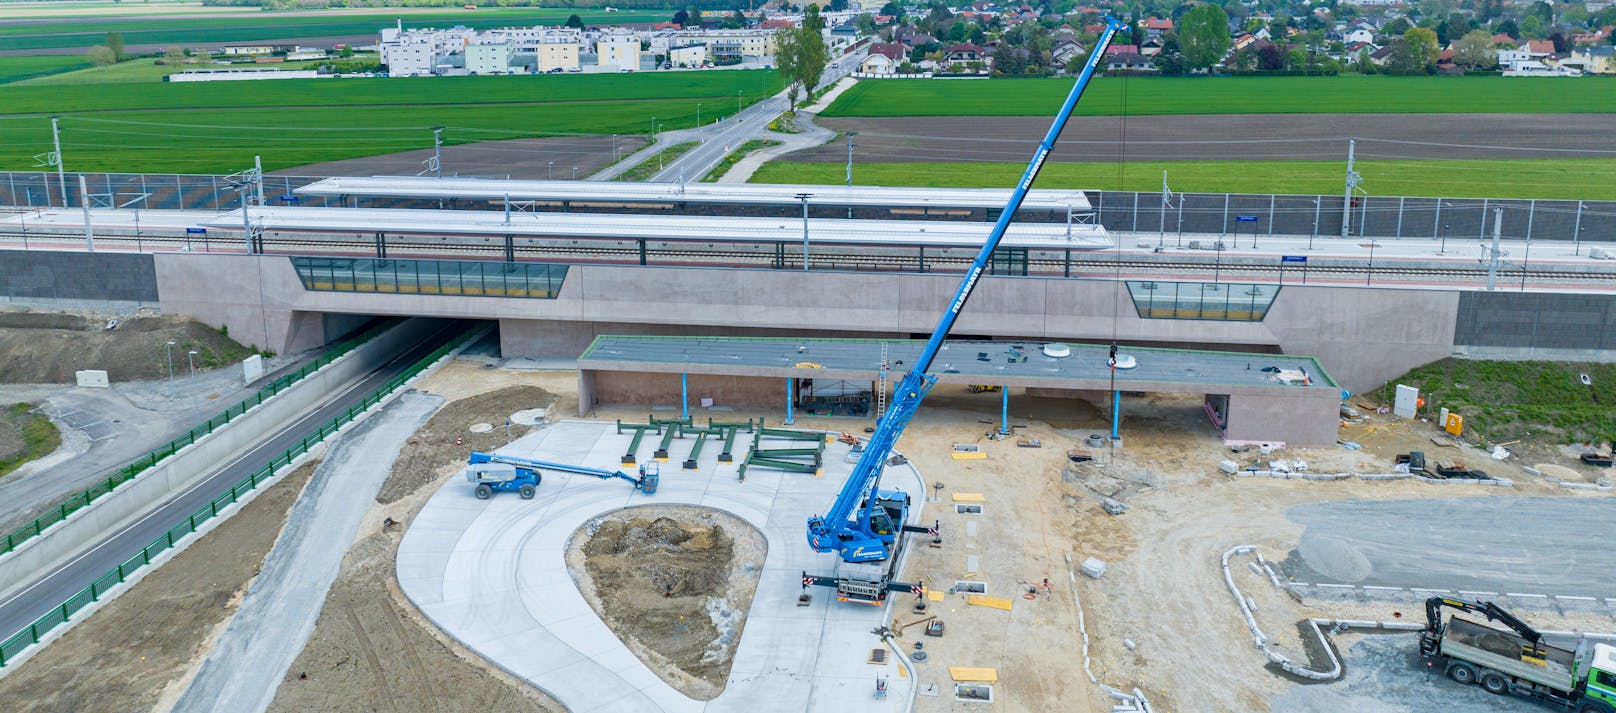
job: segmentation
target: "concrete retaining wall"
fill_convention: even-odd
[[[159,300],[153,255],[103,252],[89,253],[30,250],[0,250],[0,297],[9,302],[40,305],[102,302],[153,305]]]
[[[354,379],[363,376],[429,334],[437,326],[426,320],[410,320],[361,346],[184,449],[28,541],[0,559],[0,582],[6,583],[0,599],[5,599],[44,572],[52,571],[107,535],[124,529],[177,494],[195,486],[200,480],[236,459],[267,435],[278,431]]]

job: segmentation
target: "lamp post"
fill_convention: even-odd
[[[168,380],[171,393],[172,391],[173,374],[172,353],[172,349],[177,343],[173,341],[167,341],[165,350],[167,358],[168,370]]]
[[[701,104],[699,101],[696,106],[696,126],[699,127],[701,126]]]
[[[194,380],[195,372],[194,357],[199,353],[195,350],[189,350],[187,354],[189,366],[189,373],[193,383],[191,387],[193,390],[192,396],[193,418],[194,418],[198,401],[196,396]]]
[[[577,173],[578,167],[575,166],[571,167],[572,175],[572,180],[577,180]]]
[[[547,164],[547,180],[553,180],[553,167],[554,161],[549,161]]]
[[[799,193],[795,195],[802,203],[803,231],[803,270],[808,272],[809,266],[809,234],[808,211],[808,199],[814,195],[810,193]]]
[[[650,118],[651,132],[651,138],[653,141],[655,140],[657,131],[656,130],[657,124],[655,115]]]

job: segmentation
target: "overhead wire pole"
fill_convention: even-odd
[[[441,133],[445,127],[441,126],[437,126],[432,129],[434,135],[433,139],[434,145],[434,153],[432,161],[432,167],[436,178],[441,178],[441,148],[442,144],[441,137]]]
[[[1171,200],[1172,194],[1168,186],[1167,179],[1167,173],[1164,169],[1162,179],[1162,197],[1159,220],[1159,232],[1158,247],[1164,247],[1165,233],[1165,211]]]
[[[1347,160],[1341,234],[1341,238],[1348,238],[1350,234],[1351,202],[1354,190],[1358,188],[1362,178],[1354,169],[1355,145],[1356,139],[1349,139],[1349,150]]]
[[[58,175],[58,181],[64,208],[68,207],[68,197],[59,132],[59,117],[52,116],[51,121],[55,163]]]

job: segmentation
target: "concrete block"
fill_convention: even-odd
[[[106,370],[80,370],[75,372],[77,386],[92,388],[109,388],[109,379]]]
[[[244,360],[242,364],[245,383],[250,384],[262,377],[264,373],[264,366],[262,357],[255,354]]]
[[[1239,465],[1235,462],[1231,460],[1224,460],[1219,463],[1219,470],[1227,474],[1233,475],[1240,471]]]
[[[1087,558],[1080,567],[1080,570],[1084,575],[1094,579],[1098,579],[1103,575],[1107,568],[1106,563],[1096,558]]]

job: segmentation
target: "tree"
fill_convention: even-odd
[[[1553,45],[1555,53],[1564,53],[1568,51],[1569,43],[1563,33],[1556,32],[1549,35],[1549,39]]]
[[[1284,69],[1284,57],[1282,52],[1278,46],[1270,43],[1264,44],[1257,54],[1258,67],[1263,70],[1271,71]]]
[[[1434,30],[1416,27],[1405,32],[1402,38],[1394,42],[1392,51],[1388,59],[1388,64],[1394,72],[1405,74],[1427,73],[1434,67],[1439,51]]]
[[[116,63],[116,57],[112,50],[104,45],[96,45],[89,50],[86,56],[88,60],[97,66],[107,66]]]
[[[820,7],[816,4],[809,4],[805,10],[802,25],[803,28],[810,29],[816,34],[821,32],[826,26],[826,21],[821,14]]]
[[[1537,18],[1544,27],[1552,26],[1554,19],[1554,13],[1552,5],[1547,2],[1536,2],[1531,5],[1530,10],[1530,16]]]
[[[1130,43],[1136,47],[1142,44],[1144,39],[1144,32],[1141,26],[1137,12],[1130,17],[1129,24],[1131,29],[1130,38]]]
[[[890,1],[881,7],[879,14],[886,16],[891,16],[895,18],[900,18],[904,15],[903,6],[894,1]]]
[[[185,62],[186,56],[183,49],[177,46],[167,47],[161,63],[167,65],[179,65]]]
[[[585,28],[584,23],[579,15],[575,14],[571,14],[567,19],[565,23],[564,23],[566,27],[573,27],[581,30]]]
[[[1495,63],[1496,55],[1492,46],[1491,35],[1482,30],[1477,29],[1469,32],[1452,43],[1451,47],[1454,53],[1453,58],[1455,64],[1466,69],[1486,69]]]
[[[345,45],[339,53],[339,56],[343,58],[353,58],[355,51],[352,46]]]
[[[743,29],[747,26],[748,22],[743,14],[737,10],[730,15],[725,17],[721,26],[726,29]]]
[[[113,31],[105,33],[105,46],[112,51],[114,58],[114,62],[121,60],[124,54],[125,45],[121,33]]]
[[[833,12],[841,12],[847,10],[847,0],[829,0],[828,9]]]
[[[1257,69],[1257,55],[1249,45],[1234,52],[1231,69],[1242,72],[1249,72]]]
[[[779,74],[789,82],[788,96],[794,108],[797,104],[797,93],[801,89],[805,101],[817,85],[826,65],[827,52],[820,30],[809,27],[806,18],[803,27],[782,29],[777,32],[777,61]]]
[[[876,28],[873,16],[869,13],[862,13],[855,18],[855,24],[862,35],[872,35],[876,33]]]
[[[1520,38],[1522,35],[1521,31],[1514,19],[1506,19],[1496,25],[1493,29],[1494,33],[1507,35],[1513,38]]]
[[[1230,45],[1227,14],[1222,7],[1214,5],[1202,5],[1184,12],[1179,25],[1178,42],[1186,66],[1192,69],[1204,69],[1209,68],[1223,59]]]
[[[1376,67],[1373,62],[1370,50],[1366,47],[1359,50],[1353,65],[1353,71],[1365,75],[1371,75],[1376,73]]]
[[[672,16],[671,23],[683,27],[689,23],[690,21],[689,13],[685,10],[681,9]]]

